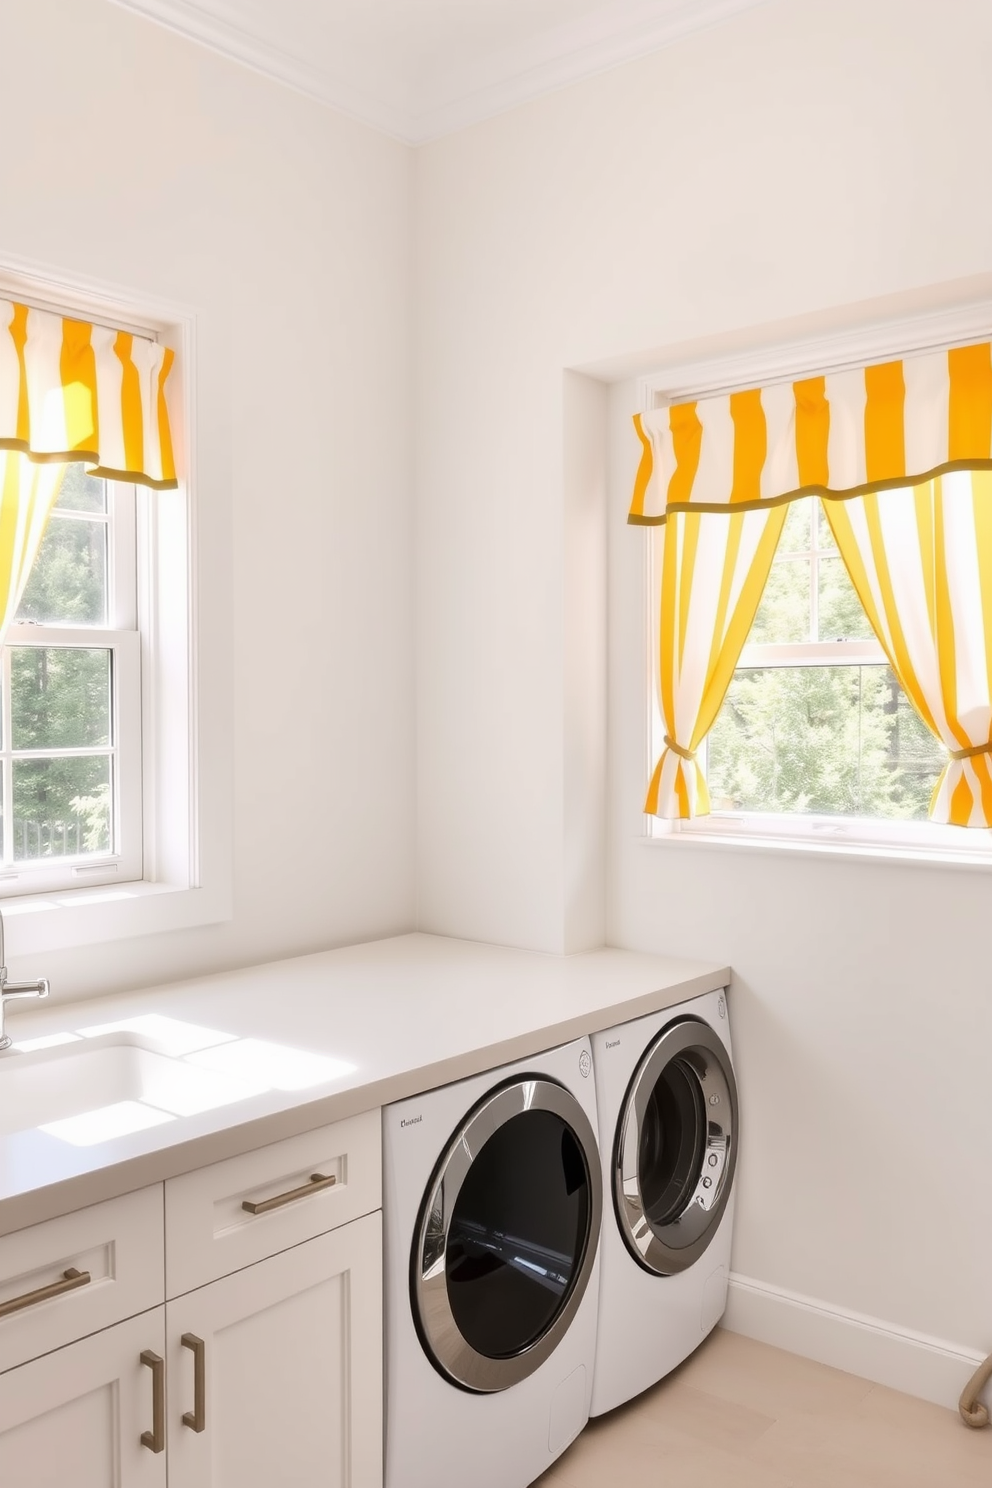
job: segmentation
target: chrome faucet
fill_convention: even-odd
[[[0,1052],[10,1049],[12,1038],[6,1034],[4,1023],[6,1004],[10,1001],[22,999],[43,999],[49,996],[50,987],[48,979],[41,979],[35,982],[9,983],[7,979],[7,970],[5,960],[3,919],[0,911]]]

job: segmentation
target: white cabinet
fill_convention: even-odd
[[[381,1208],[381,1120],[378,1108],[168,1180],[165,1186],[166,1244],[166,1295],[171,1299]]]
[[[0,1381],[4,1371],[160,1304],[164,1299],[163,1192],[157,1185],[0,1237]]]
[[[11,1488],[157,1488],[166,1488],[164,1368],[141,1362],[143,1354],[165,1359],[165,1309],[161,1306],[0,1375],[0,1483]]]
[[[239,1271],[167,1303],[167,1355],[170,1386],[168,1453],[170,1488],[364,1488],[381,1485],[381,1214],[374,1213]]]
[[[373,1111],[266,1147],[0,1239],[0,1488],[382,1488],[382,1317],[381,1172],[379,1111]]]

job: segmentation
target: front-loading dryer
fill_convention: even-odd
[[[593,1046],[604,1182],[604,1219],[600,1266],[600,1316],[591,1415],[606,1412],[655,1383],[685,1359],[721,1319],[726,1304],[739,1130],[738,1100],[725,993],[721,989],[593,1036]]]
[[[583,1038],[528,1060],[387,1107],[383,1113],[386,1342],[385,1488],[524,1488],[540,1475],[579,1433],[588,1418],[595,1351],[602,1196],[595,1090],[589,1042]]]

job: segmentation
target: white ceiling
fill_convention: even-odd
[[[421,143],[660,47],[765,0],[115,0],[125,6],[410,143]]]

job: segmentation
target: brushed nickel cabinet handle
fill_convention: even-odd
[[[6,1317],[19,1311],[45,1301],[68,1293],[90,1284],[92,1278],[89,1272],[69,1268],[64,1271],[62,1280],[0,1303],[0,1318]]]
[[[260,1202],[246,1200],[242,1202],[242,1209],[252,1215],[259,1215],[267,1213],[303,1198],[311,1194],[325,1190],[336,1183],[335,1175],[325,1176],[318,1173],[312,1175],[307,1184]]]
[[[161,1453],[165,1447],[165,1364],[163,1359],[153,1351],[145,1350],[140,1354],[140,1362],[152,1370],[153,1402],[153,1426],[151,1431],[143,1431],[140,1439],[142,1445],[154,1453]]]
[[[205,1347],[204,1340],[190,1333],[184,1333],[181,1337],[181,1346],[192,1351],[194,1356],[194,1409],[183,1414],[182,1420],[184,1425],[197,1433],[202,1433],[205,1428]]]

